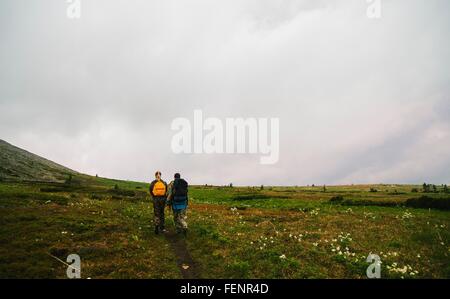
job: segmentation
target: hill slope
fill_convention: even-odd
[[[0,181],[38,181],[61,182],[68,178],[69,174],[77,174],[77,172],[51,161],[34,154],[10,144],[0,139]]]

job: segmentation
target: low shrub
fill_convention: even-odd
[[[67,191],[63,188],[59,187],[42,187],[41,189],[40,187],[40,192],[48,193],[65,192]]]
[[[134,191],[130,190],[118,189],[114,188],[114,189],[109,190],[109,194],[110,193],[114,195],[123,196],[132,197],[136,196],[136,193]]]
[[[253,200],[275,199],[284,199],[289,198],[288,196],[280,195],[272,195],[258,194],[254,193],[256,194],[248,194],[238,195],[232,198],[232,200],[236,201]]]
[[[333,196],[329,201],[333,203],[339,203],[343,201],[344,200],[343,196],[339,195],[337,196]]]
[[[385,201],[365,200],[352,200],[348,199],[341,202],[341,205],[348,206],[372,206],[391,207],[395,207],[401,205],[401,203],[394,201]]]
[[[411,198],[406,201],[405,204],[407,207],[418,208],[433,209],[446,210],[450,210],[450,198],[445,198],[441,197],[437,198],[433,198],[426,196],[420,196],[422,197],[415,198]]]

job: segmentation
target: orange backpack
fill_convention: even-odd
[[[154,185],[152,192],[154,196],[165,196],[166,194],[166,185],[161,181],[157,181]]]

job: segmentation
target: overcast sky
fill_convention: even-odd
[[[367,0],[226,0],[187,1],[81,0],[81,19],[69,19],[66,13],[68,4],[63,0],[1,0],[0,5],[0,138],[80,172],[107,177],[144,181],[152,179],[155,170],[159,169],[168,181],[177,170],[192,183],[290,185],[322,184],[450,182],[450,0],[381,0],[382,16],[378,19],[367,18]],[[280,121],[280,160],[275,165],[261,165],[259,154],[211,155],[174,154],[171,149],[171,121],[178,117],[193,118],[193,109],[201,109],[205,117],[278,117]]]

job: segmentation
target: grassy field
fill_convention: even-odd
[[[56,259],[65,260],[70,253],[80,254],[82,278],[366,278],[367,257],[371,253],[378,254],[382,261],[382,278],[450,278],[449,247],[450,212],[448,208],[449,194],[441,192],[423,194],[422,186],[400,185],[374,185],[311,187],[221,187],[193,186],[190,190],[190,204],[188,212],[189,233],[187,237],[154,235],[152,221],[153,209],[147,193],[147,184],[90,177],[80,175],[65,183],[0,183],[0,278],[66,278],[66,266]],[[410,199],[425,196],[427,201],[440,200],[439,209],[417,208]],[[168,231],[174,231],[171,213],[167,212]]]

